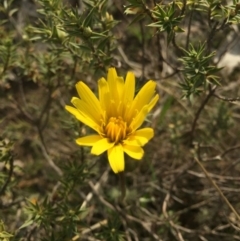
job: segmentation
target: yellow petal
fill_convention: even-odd
[[[128,121],[132,119],[136,114],[136,110],[140,111],[145,105],[148,105],[151,100],[152,99],[155,92],[156,83],[154,81],[150,80],[143,86],[134,99],[131,106],[126,114],[126,118]]]
[[[102,112],[99,100],[97,98],[87,85],[85,84],[81,81],[80,81],[76,84],[76,88],[78,93],[80,97],[84,102],[88,103],[88,104],[95,112],[100,113]]]
[[[152,111],[151,110],[155,105],[159,99],[159,95],[158,94],[154,96],[154,97],[148,105],[148,112]]]
[[[116,78],[118,77],[117,74],[116,69],[114,68],[109,68],[108,71],[107,77],[107,81],[109,85],[110,94],[111,93],[115,93],[116,91]]]
[[[110,149],[108,149],[108,157],[109,163],[114,173],[116,173],[124,171],[125,166],[124,157],[123,148],[121,144],[114,146]]]
[[[94,121],[93,122],[97,123],[96,124],[96,125],[100,125],[100,122],[102,118],[101,115],[101,113],[95,111],[89,104],[78,98],[74,97],[73,97],[71,101],[71,102],[81,113],[85,113],[83,114]]]
[[[115,88],[117,89],[119,100],[122,100],[122,96],[124,91],[124,79],[121,77],[117,77],[116,80],[116,84]]]
[[[133,146],[127,145],[123,145],[123,151],[131,157],[138,160],[142,159],[144,153],[143,149],[139,146]]]
[[[123,143],[132,146],[142,146],[144,145],[153,137],[154,133],[153,129],[151,128],[142,128],[144,129],[140,129],[134,132],[128,139],[123,141]]]
[[[87,136],[76,139],[76,143],[79,145],[88,146],[92,146],[97,142],[102,139],[102,137],[98,135],[90,135],[88,136]]]
[[[109,118],[113,116],[118,116],[117,110],[119,103],[120,99],[119,98],[119,94],[117,88],[117,79],[121,77],[116,76],[116,72],[114,68],[110,68],[108,72],[108,81],[107,81],[103,78],[100,79],[98,83],[99,92],[99,96],[100,102],[102,107],[106,112],[105,118]],[[111,84],[111,89],[110,87]]]
[[[98,80],[98,88],[99,100],[102,108],[106,111],[108,111],[108,106],[110,98],[109,88],[108,83],[104,78],[102,78]]]
[[[146,104],[146,107],[145,105],[133,120],[130,126],[131,126],[132,130],[134,131],[136,130],[141,126],[145,119],[148,113],[148,107]]]
[[[118,76],[115,68],[109,68],[107,78],[108,86],[109,84],[110,99],[115,101],[116,108],[117,108],[120,102],[121,100],[122,102],[122,97],[124,89],[124,80],[122,77]]]
[[[131,103],[133,100],[135,92],[135,77],[133,73],[132,72],[128,72],[126,78],[124,88],[123,100],[124,104]]]
[[[150,80],[142,87],[136,96],[136,106],[139,111],[143,106],[144,106],[149,103],[149,102],[152,98],[155,92],[156,84],[157,83],[151,80]]]
[[[138,141],[142,144],[140,145],[145,145],[154,135],[154,130],[151,128],[144,128],[137,130],[134,134],[134,138],[140,140]]]
[[[133,138],[135,137],[131,137],[125,140],[123,140],[123,144],[125,145],[136,146],[142,146],[138,139]]]
[[[91,153],[96,155],[100,155],[101,154],[107,150],[113,147],[114,146],[114,142],[109,142],[107,138],[102,138],[102,139],[98,141],[95,143],[94,144],[91,150]]]
[[[74,115],[76,119],[77,119],[84,124],[88,126],[98,132],[99,132],[99,127],[92,119],[85,115],[81,112],[75,108],[71,106],[66,105],[65,108],[65,109],[73,115]]]
[[[118,100],[119,98],[118,92],[116,86],[116,80],[118,76],[117,75],[115,68],[110,68],[108,69],[107,80],[109,88],[110,98],[110,100],[109,101],[113,99]]]

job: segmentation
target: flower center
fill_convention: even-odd
[[[123,121],[122,117],[117,117],[119,118],[113,117],[111,117],[108,122],[105,128],[105,134],[107,138],[109,138],[111,142],[113,142],[117,143],[121,141],[126,138],[127,134],[127,123]]]

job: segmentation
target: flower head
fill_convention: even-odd
[[[77,145],[92,146],[91,152],[92,154],[99,155],[107,150],[109,163],[113,171],[116,173],[124,171],[125,164],[124,159],[124,152],[134,159],[140,160],[143,156],[144,152],[142,147],[153,137],[154,133],[152,128],[145,128],[139,129],[147,115],[157,102],[159,97],[155,92],[156,83],[151,80],[145,84],[135,97],[135,77],[132,72],[128,72],[125,80],[117,75],[115,68],[110,68],[108,71],[107,80],[103,78],[99,79],[98,84],[98,94],[99,98],[96,97],[86,84],[80,81],[75,85],[80,98],[73,97],[71,101],[74,107],[67,105],[65,108],[81,122],[93,129],[97,133],[92,135],[87,136],[76,139]]]

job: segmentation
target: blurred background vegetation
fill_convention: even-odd
[[[107,240],[147,241],[151,240],[172,241],[226,241],[240,240],[240,141],[240,107],[239,103],[240,97],[240,34],[239,30],[240,14],[240,4],[238,0],[226,1],[214,0],[150,1],[138,0],[0,0],[0,241],[20,241],[42,240],[46,241]],[[137,78],[137,90],[150,78],[157,82],[160,101],[144,125],[154,127],[155,137],[145,146],[145,156],[141,162],[126,159],[126,196],[124,201],[120,201],[121,189],[118,176],[109,169],[106,156],[92,156],[89,149],[76,146],[74,139],[90,131],[66,112],[64,106],[69,103],[72,96],[76,96],[75,84],[81,79],[97,92],[97,80],[105,75],[110,66],[116,67],[119,75],[125,76],[127,71],[133,71]]]

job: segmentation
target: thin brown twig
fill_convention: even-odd
[[[105,220],[100,221],[97,223],[96,223],[90,227],[85,229],[81,231],[81,235],[77,235],[72,238],[72,241],[74,241],[80,239],[82,235],[85,235],[93,231],[102,227],[102,226],[106,226],[108,224],[108,220],[104,219]]]
[[[122,215],[126,218],[131,221],[133,221],[141,225],[154,239],[154,240],[163,241],[157,234],[152,231],[151,227],[151,223],[149,223],[145,221],[142,220],[130,215],[126,215],[121,212]]]
[[[97,193],[99,190],[102,184],[103,184],[107,181],[109,173],[110,168],[107,168],[100,178],[98,182],[94,185],[91,180],[90,182],[89,180],[89,185],[92,189],[93,190],[89,193],[88,194],[85,199],[80,208],[81,209],[85,209],[86,207],[88,202],[92,199],[93,195],[93,193]]]
[[[43,131],[46,126],[48,118],[47,116],[45,120],[43,125],[42,121],[45,114],[46,113],[50,114],[49,113],[49,111],[52,100],[52,94],[54,90],[50,85],[48,91],[48,96],[44,106],[42,109],[40,114],[37,120],[37,123],[36,123],[40,130]]]
[[[39,143],[38,143],[40,147],[43,154],[43,155],[48,162],[51,167],[57,172],[59,176],[62,176],[63,174],[62,170],[57,166],[49,155],[45,144],[41,130],[38,128],[37,128],[40,139]]]
[[[16,106],[20,111],[23,116],[27,119],[28,123],[33,124],[37,121],[23,108],[22,107],[17,101],[13,100],[13,101]]]
[[[163,200],[162,211],[164,216],[167,220],[170,225],[174,230],[176,233],[176,235],[173,231],[173,235],[178,239],[176,240],[183,241],[184,241],[183,237],[180,231],[176,225],[174,223],[172,219],[170,219],[167,211],[167,208],[170,197],[170,193],[166,193],[168,194],[165,197],[164,202]]]
[[[185,13],[187,2],[187,0],[183,0],[183,6],[181,11],[181,15],[182,17]]]
[[[90,180],[89,184],[92,189],[93,193],[96,195],[100,202],[106,206],[107,207],[116,212],[117,211],[123,218],[134,221],[140,224],[154,239],[155,240],[159,241],[163,241],[158,235],[151,230],[151,224],[148,223],[138,219],[130,215],[125,214],[119,207],[114,206],[106,200],[105,201],[104,197],[100,195],[98,191],[94,186],[92,182]]]
[[[173,33],[172,42],[173,46],[176,48],[177,52],[176,52],[178,56],[181,56],[183,54],[183,50],[177,45],[176,40],[176,35],[177,34]]]
[[[237,149],[240,149],[240,145],[236,145],[238,146],[234,146],[226,150],[221,154],[219,155],[222,157],[223,157],[230,152]]]
[[[214,88],[209,87],[209,92],[207,96],[203,101],[195,115],[194,121],[193,121],[190,133],[191,136],[190,143],[192,143],[194,138],[195,131],[198,119],[199,119],[201,113],[211,97],[212,97],[216,89],[216,86],[212,87]]]
[[[174,219],[174,217],[177,217],[183,214],[184,213],[186,213],[191,210],[196,209],[201,209],[199,208],[207,204],[215,198],[213,197],[210,198],[202,201],[187,207],[181,210],[176,212],[177,213],[174,213],[173,217],[170,218]]]
[[[240,101],[240,97],[228,98],[229,97],[220,96],[216,94],[213,95],[213,96],[219,99],[224,101],[231,102]]]
[[[205,168],[201,162],[196,156],[194,159],[198,164],[210,182],[215,188],[219,194],[222,199],[230,209],[236,216],[239,221],[240,221],[240,216],[236,210],[229,201],[223,193],[222,191],[216,183],[210,176]]]

